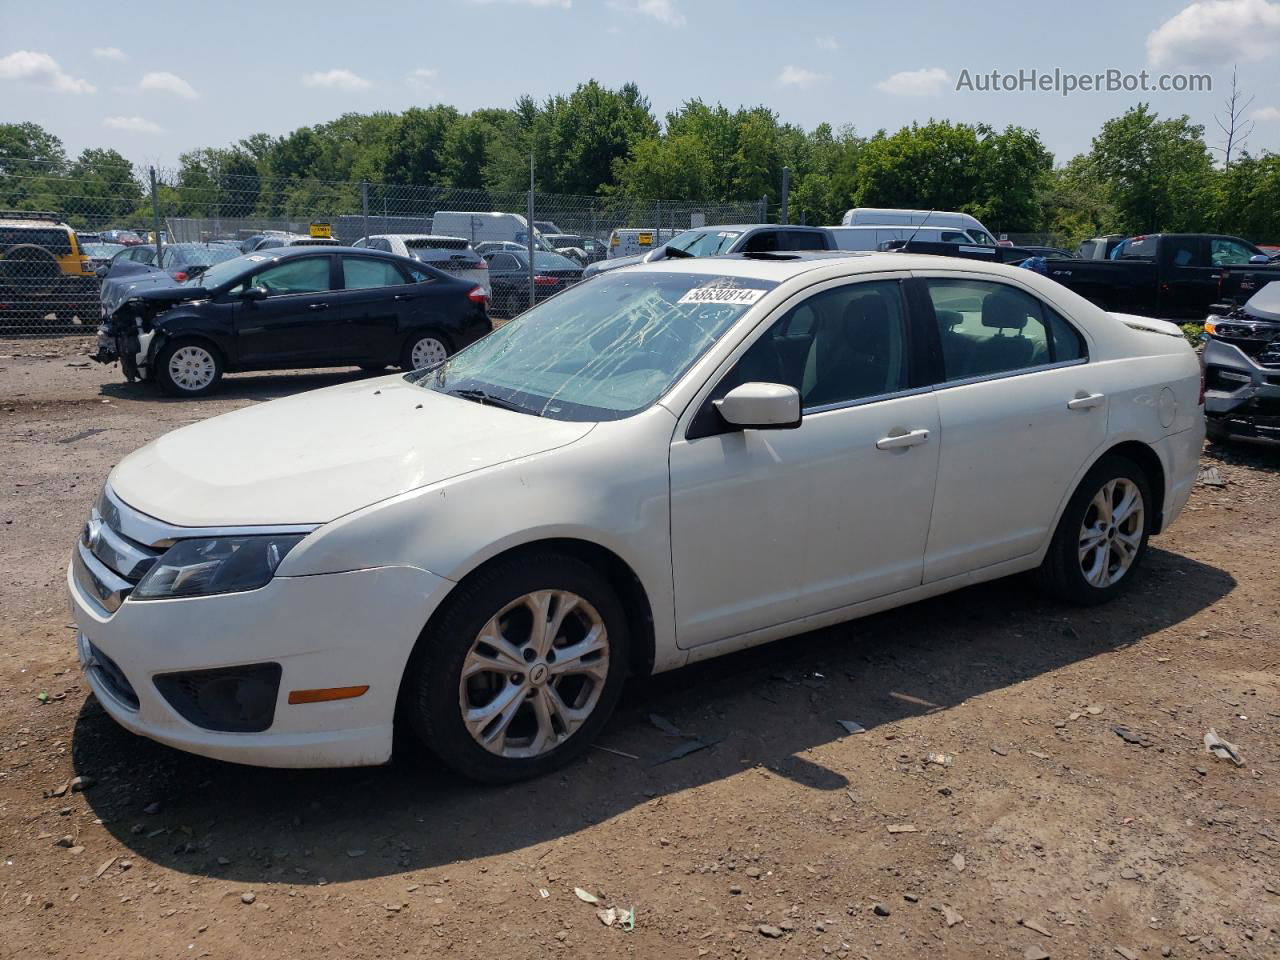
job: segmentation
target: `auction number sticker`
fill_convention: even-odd
[[[706,304],[751,305],[758,301],[767,291],[763,289],[720,286],[702,286],[689,291],[678,300],[676,304]]]

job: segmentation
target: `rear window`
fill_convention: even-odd
[[[65,228],[33,227],[20,227],[6,226],[0,228],[0,248],[6,249],[17,244],[30,244],[43,248],[61,257],[72,253],[69,229]]]
[[[468,248],[469,241],[462,238],[416,238],[405,240],[405,246],[410,250],[415,251],[421,249],[464,250]]]
[[[477,267],[483,262],[481,257],[472,250],[466,248],[465,241],[462,249],[417,248],[410,246],[410,254],[414,259],[438,268],[447,270],[468,269]]]
[[[1115,254],[1117,259],[1154,259],[1156,253],[1157,237],[1145,237],[1133,238],[1126,241],[1121,245],[1119,252]]]

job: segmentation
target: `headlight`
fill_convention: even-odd
[[[203,596],[251,590],[261,587],[270,581],[281,561],[294,546],[303,539],[303,535],[255,535],[249,536],[188,540],[177,543],[158,559],[131,594],[131,599],[141,600]]]

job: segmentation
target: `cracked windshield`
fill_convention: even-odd
[[[554,419],[587,421],[620,419],[638,412],[656,401],[752,304],[777,284],[769,281],[704,274],[645,273],[598,277],[536,307],[440,365],[406,375],[409,380],[425,388]]]

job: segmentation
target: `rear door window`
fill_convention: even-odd
[[[360,257],[342,257],[342,266],[344,289],[351,290],[404,285],[407,279],[396,264],[386,261]]]
[[[1067,320],[1020,288],[990,281],[931,277],[926,279],[926,287],[933,306],[942,348],[944,370],[943,379],[948,382],[1015,372],[1052,363],[1080,360],[1086,357],[1084,340]]]

